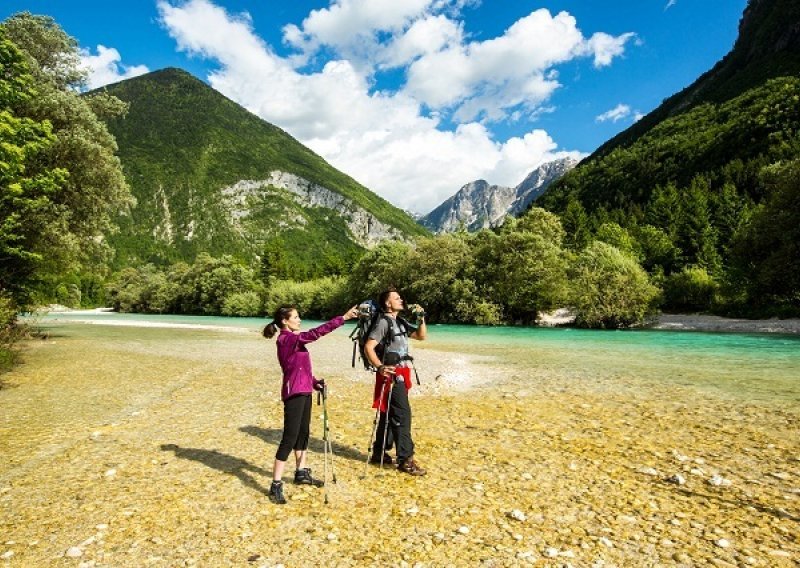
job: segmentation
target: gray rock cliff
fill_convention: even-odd
[[[538,197],[545,192],[548,186],[577,164],[576,160],[569,158],[563,158],[542,165],[530,173],[520,184],[513,188],[490,184],[484,180],[473,181],[463,186],[459,191],[421,219],[420,224],[437,233],[455,231],[462,227],[471,232],[500,225],[507,215],[520,215]]]

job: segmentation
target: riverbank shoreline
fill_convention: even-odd
[[[779,319],[775,318],[754,320],[698,314],[661,314],[642,328],[659,330],[754,333],[800,334],[800,319],[796,318]],[[111,320],[105,316],[116,314],[111,308],[100,308],[81,310],[70,309],[63,306],[51,306],[43,313],[58,314],[69,314],[71,321],[90,324],[118,325],[122,326],[192,328],[243,331],[249,331],[241,328],[222,326],[186,324],[171,322],[151,322],[135,320]],[[543,327],[569,327],[574,321],[574,317],[565,308],[553,312],[540,314],[537,323]],[[83,316],[78,320],[74,316]]]

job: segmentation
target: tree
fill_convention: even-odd
[[[685,265],[695,265],[705,268],[708,272],[713,273],[720,268],[720,259],[716,249],[717,239],[717,234],[712,222],[711,210],[708,202],[709,186],[708,180],[702,176],[696,176],[689,187],[684,193],[681,205],[681,214],[677,227],[676,243],[683,255]]]
[[[412,254],[411,246],[401,242],[383,241],[372,249],[366,252],[356,264],[348,279],[348,287],[353,295],[360,298],[375,298],[382,291],[391,285],[397,287],[402,293],[412,280],[416,271],[409,261]]]
[[[52,140],[37,149],[36,159],[28,162],[25,169],[27,178],[50,179],[50,187],[39,193],[36,211],[21,210],[20,217],[25,224],[41,235],[28,251],[38,259],[35,272],[31,271],[24,279],[31,283],[46,276],[77,271],[82,265],[93,271],[102,271],[112,252],[103,237],[114,231],[113,216],[125,211],[133,202],[116,153],[116,143],[104,124],[94,112],[93,107],[106,116],[122,111],[126,105],[109,97],[82,96],[75,90],[83,85],[86,73],[80,69],[77,42],[69,36],[50,17],[19,13],[0,24],[0,33],[17,46],[29,71],[36,96],[23,96],[13,102],[10,110],[18,117],[42,124],[50,124]]]
[[[595,241],[586,248],[577,258],[570,270],[570,302],[576,314],[576,323],[584,327],[613,329],[632,326],[643,322],[646,316],[653,311],[655,301],[658,296],[658,289],[650,283],[647,273],[641,268],[634,258],[603,242]]]
[[[58,242],[60,232],[64,227],[64,222],[53,202],[53,198],[64,188],[68,173],[62,168],[37,166],[43,156],[53,145],[55,139],[49,122],[22,116],[18,110],[37,96],[32,75],[21,51],[10,41],[4,37],[4,30],[0,28],[0,292],[5,290],[11,304],[22,310],[30,303],[33,282],[52,244]]]
[[[407,295],[413,302],[423,304],[430,319],[441,322],[454,318],[456,303],[465,299],[462,295],[465,290],[463,284],[472,272],[473,260],[467,236],[463,234],[445,234],[434,237],[418,239],[416,249],[411,252],[408,262],[413,272]]]
[[[621,251],[641,261],[641,249],[639,244],[634,237],[632,237],[629,231],[616,223],[608,222],[600,226],[597,232],[597,239],[615,247]]]
[[[565,245],[572,250],[577,251],[581,250],[587,245],[591,238],[589,227],[589,218],[580,201],[571,194],[561,217],[561,222],[566,234],[565,241]]]
[[[800,313],[800,207],[800,158],[789,162],[776,164],[765,169],[762,174],[762,180],[768,192],[765,202],[755,209],[749,221],[733,238],[732,259],[736,273],[744,284],[750,302],[763,307],[783,309],[792,314]]]
[[[567,258],[562,246],[564,232],[556,215],[539,208],[533,208],[515,223],[504,223],[498,235],[483,240],[476,250],[476,271],[478,283],[482,284],[490,302],[505,306],[507,317],[513,320],[534,321],[539,311],[558,307],[563,300],[566,287],[566,274]]]

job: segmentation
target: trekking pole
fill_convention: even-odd
[[[410,355],[406,357],[409,362],[410,360],[415,376],[417,385],[421,387],[421,384],[417,369],[413,359]]]
[[[386,386],[386,381],[384,380],[382,384],[375,415],[373,422],[373,426],[370,437],[367,453],[367,457],[365,461],[364,472],[362,479],[366,477],[368,467],[373,448],[373,441],[374,441],[380,416],[383,399]],[[388,413],[388,406],[387,411]]]
[[[323,392],[322,396],[323,404],[324,432],[325,432],[324,439],[325,444],[327,447],[327,454],[329,457],[332,481],[335,485],[337,482],[334,464],[334,453],[332,447],[332,443],[329,424],[327,408],[327,383],[323,388]]]
[[[384,457],[386,454],[386,446],[388,437],[389,425],[389,406],[391,403],[391,397],[393,389],[395,375],[392,375],[391,380],[389,384],[389,390],[387,402],[387,410],[385,415],[384,432],[380,463],[380,468],[382,471],[384,462]]]
[[[323,489],[324,503],[328,505],[327,487],[328,483],[327,472],[328,459],[327,452],[328,450],[326,438],[327,424],[327,417],[325,411],[325,406],[323,406],[323,481]],[[324,398],[323,392],[325,388],[324,384],[321,390],[317,390],[317,405],[319,406]]]

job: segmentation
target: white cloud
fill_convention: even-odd
[[[597,116],[596,119],[597,122],[605,122],[610,121],[615,123],[630,116],[631,116],[632,111],[630,106],[625,104],[618,104],[616,107]]]
[[[341,53],[351,57],[369,56],[370,48],[377,45],[376,32],[387,30],[399,30],[418,17],[424,15],[432,0],[404,0],[399,2],[395,0],[334,0],[329,8],[314,10],[305,18],[300,27],[290,24],[284,27],[284,41],[305,52],[312,52],[322,45],[333,47]]]
[[[378,58],[384,67],[397,67],[409,63],[420,56],[435,53],[452,45],[460,44],[463,36],[461,26],[443,15],[425,17],[416,21],[401,35],[393,39],[391,43],[382,50],[382,54]]]
[[[664,9],[665,11],[672,7],[676,5],[677,1],[678,0],[669,0],[666,5]]]
[[[89,50],[80,50],[81,66],[88,69],[89,73],[87,84],[88,89],[94,89],[126,79],[147,73],[149,70],[145,65],[128,66],[121,64],[121,56],[115,48],[108,48],[102,45],[97,45],[97,55],[92,55]]]
[[[610,65],[613,58],[623,54],[625,43],[629,40],[635,37],[635,33],[626,33],[616,37],[610,35],[602,32],[597,32],[586,42],[587,50],[594,55],[594,63],[595,67],[602,67]]]
[[[466,183],[481,178],[500,185],[517,185],[535,166],[563,156],[583,157],[579,152],[559,151],[556,142],[542,129],[500,142],[476,117],[492,120],[529,118],[553,109],[544,104],[559,84],[555,65],[580,56],[608,62],[621,53],[628,38],[596,35],[585,39],[568,13],[553,15],[541,9],[514,23],[502,36],[479,42],[465,43],[461,24],[437,11],[455,5],[444,0],[415,0],[411,2],[337,0],[329,9],[313,11],[300,26],[284,27],[284,40],[304,51],[300,59],[279,56],[254,33],[249,14],[231,14],[207,0],[191,0],[178,5],[158,0],[162,24],[183,51],[216,61],[220,66],[207,78],[213,87],[266,120],[280,126],[334,165],[394,204],[420,212],[428,212]],[[381,66],[407,69],[407,84],[391,91],[374,90],[373,75]],[[325,44],[341,55],[314,71],[302,71],[297,64]],[[444,127],[444,119],[454,119],[458,125],[453,129]],[[360,48],[370,45],[371,53],[359,58]]]
[[[625,43],[635,35],[630,33],[616,37],[597,32],[587,41],[582,35],[573,16],[563,11],[554,17],[546,9],[540,9],[517,21],[501,36],[480,42],[451,45],[446,49],[426,54],[411,64],[408,70],[408,80],[405,88],[411,95],[432,108],[453,109],[458,120],[470,120],[480,117],[493,121],[506,119],[510,110],[520,105],[531,113],[561,85],[552,71],[553,66],[584,55],[593,55],[596,67],[610,64],[613,58],[623,53]]]

